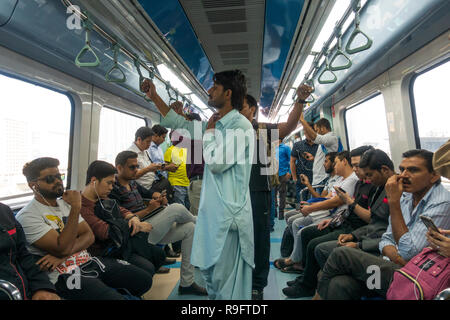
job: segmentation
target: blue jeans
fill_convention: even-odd
[[[189,210],[190,208],[190,203],[188,195],[188,187],[182,186],[173,186],[174,190],[174,203],[179,203],[183,205]]]

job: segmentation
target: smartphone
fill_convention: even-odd
[[[437,228],[432,219],[426,216],[421,215],[419,216],[423,223],[426,225],[427,229],[431,229],[436,232],[440,233],[439,229]]]
[[[336,186],[334,187],[343,193],[346,193],[346,191],[340,187]]]

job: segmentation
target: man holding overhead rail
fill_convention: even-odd
[[[157,93],[154,83],[147,79],[143,83],[141,88],[154,103],[164,118],[161,125],[175,129],[186,129],[184,135],[190,134],[190,138],[198,140],[203,136],[203,152],[205,160],[205,167],[203,177],[203,185],[208,187],[202,189],[191,257],[191,264],[199,267],[206,281],[209,298],[222,300],[239,299],[251,299],[252,269],[254,265],[253,234],[249,184],[253,154],[254,133],[251,123],[240,113],[246,92],[245,76],[238,70],[220,72],[213,76],[214,84],[208,91],[209,97],[208,104],[217,109],[218,113],[214,114],[208,122],[188,121],[167,106]]]
[[[303,108],[304,101],[309,95],[311,91],[310,87],[303,85],[298,88],[298,95],[299,99],[296,103],[290,114],[287,122],[275,124],[267,123],[260,123],[255,120],[255,117],[258,112],[258,105],[256,99],[250,95],[247,95],[244,101],[244,107],[240,112],[251,122],[256,133],[257,143],[255,151],[258,161],[252,167],[250,182],[250,193],[252,206],[253,218],[255,253],[255,269],[253,273],[253,281],[252,300],[263,300],[263,288],[267,285],[267,278],[269,273],[270,245],[270,231],[269,227],[270,217],[269,215],[271,198],[271,180],[268,172],[262,171],[269,166],[269,160],[267,157],[273,158],[271,150],[273,140],[281,139],[285,137],[296,128],[301,113]],[[272,174],[278,176],[278,170]],[[259,155],[266,155],[262,160]],[[259,150],[263,147],[263,151]]]
[[[306,138],[319,145],[315,156],[307,154],[307,159],[313,161],[313,178],[312,185],[314,186],[323,184],[328,177],[325,171],[323,164],[325,160],[325,154],[329,152],[339,152],[339,139],[331,130],[331,126],[328,120],[324,118],[319,119],[315,124],[313,129],[304,118],[302,113],[300,120],[303,126]]]

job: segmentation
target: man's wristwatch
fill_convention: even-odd
[[[357,204],[356,201],[352,201],[354,202],[349,205],[348,206],[348,210],[351,212],[353,212]]]
[[[296,101],[296,103],[306,104],[306,101],[302,99],[298,98]]]

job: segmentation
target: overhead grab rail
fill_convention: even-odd
[[[143,79],[141,68],[143,68],[148,71],[150,80],[154,80],[155,78],[165,85],[169,84],[158,74],[154,61],[148,61],[152,64],[153,68],[148,66],[139,59],[139,55],[133,53],[123,46],[120,46],[115,38],[110,35],[90,19],[86,11],[81,12],[68,0],[61,0],[66,7],[71,7],[73,13],[77,15],[82,21],[83,26],[86,31],[86,43],[85,45],[75,59],[75,64],[80,67],[94,67],[100,65],[100,61],[91,46],[90,38],[91,32],[94,30],[105,39],[113,45],[119,45],[119,52],[120,51],[134,61],[140,77],[140,84]],[[140,91],[140,86],[138,91],[125,83],[121,83],[122,86],[145,99],[149,101],[148,97]],[[94,62],[80,62],[81,57],[89,51],[94,55],[96,59]],[[190,99],[186,98],[190,105],[195,106],[197,110],[201,111],[203,113],[202,109],[198,107],[190,101]],[[180,94],[175,89],[171,89],[177,93],[177,96],[186,97],[182,94]],[[137,67],[136,62],[137,61],[140,67],[140,68]]]
[[[124,72],[120,67],[118,64],[118,56],[120,48],[120,46],[117,41],[113,46],[113,55],[114,53],[113,61],[113,65],[110,70],[109,70],[105,76],[106,81],[116,83],[122,83],[126,82],[126,76]],[[116,70],[121,74],[121,78],[114,78],[113,76],[113,72],[117,71]]]
[[[321,84],[331,84],[336,82],[337,81],[337,77],[336,75],[330,68],[329,57],[328,59],[329,51],[325,56],[325,67],[318,77],[318,82]],[[331,73],[331,75],[334,76],[330,79],[328,80],[325,78],[324,80],[324,76],[327,72]]]
[[[75,59],[75,64],[79,67],[95,67],[99,65],[100,65],[100,61],[98,57],[94,51],[91,46],[90,38],[90,34],[93,28],[93,25],[91,21],[87,18],[86,20],[83,20],[83,26],[85,30],[85,44],[84,46],[78,54]],[[81,62],[81,58],[86,54],[89,52],[94,56],[95,60],[96,61],[88,62]]]
[[[330,70],[332,71],[336,71],[348,69],[352,66],[352,62],[349,56],[348,57],[344,51],[342,51],[342,35],[341,28],[337,26],[336,25],[335,32],[337,40],[337,49],[330,62]],[[345,58],[347,61],[347,63],[343,65],[335,65],[336,60],[341,56]]]
[[[353,0],[352,4],[353,10],[355,14],[355,28],[350,37],[347,43],[346,48],[346,52],[350,54],[354,54],[369,49],[372,45],[373,41],[360,29],[360,15],[361,5],[360,0]],[[367,40],[367,43],[358,47],[351,49],[351,45],[359,34],[363,35]]]

